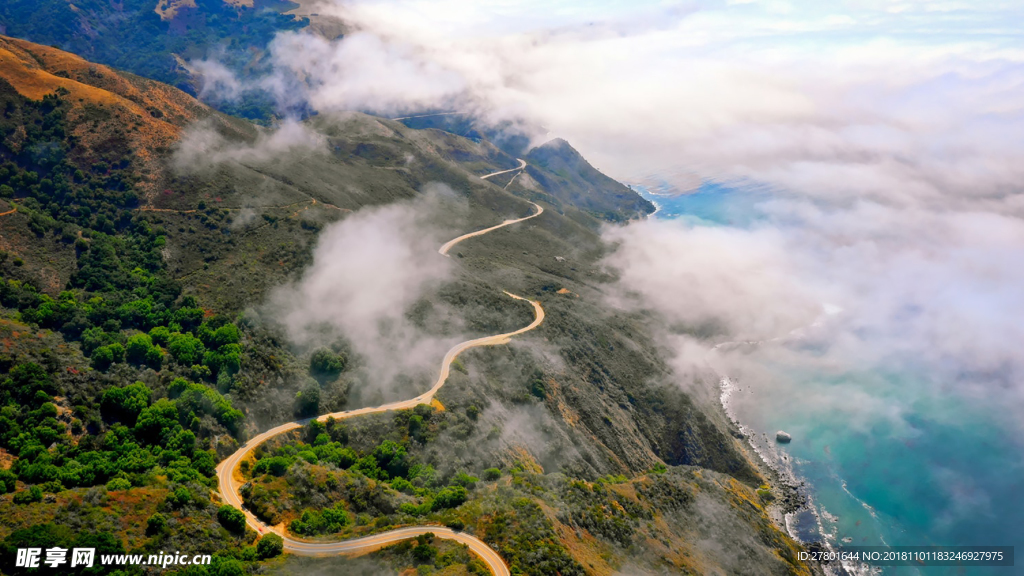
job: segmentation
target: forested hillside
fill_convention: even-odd
[[[119,2],[100,0],[9,0],[0,5],[0,33],[59,48],[90,60],[172,85],[194,95],[196,91],[194,80],[181,63],[214,55],[232,70],[244,76],[264,71],[265,49],[278,31],[303,28],[309,21],[284,14],[297,5],[285,0],[258,0],[247,2],[231,2],[223,0],[126,0]],[[231,112],[252,118],[264,118],[273,113],[270,104],[251,99],[239,106],[223,103]]]

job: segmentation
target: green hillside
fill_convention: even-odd
[[[97,67],[95,75],[74,73],[83,62],[46,47],[0,38],[0,365],[0,510],[0,572],[14,574],[14,548],[100,542],[105,549],[144,553],[172,550],[217,554],[213,566],[180,571],[187,574],[240,574],[263,568],[287,573],[305,565],[293,558],[278,559],[236,511],[218,503],[215,466],[251,436],[292,419],[412,397],[425,388],[420,375],[409,375],[382,393],[352,343],[338,338],[298,346],[266,310],[274,290],[304,274],[323,231],[369,207],[422,200],[436,182],[449,187],[448,209],[429,212],[430,225],[445,239],[532,213],[531,201],[545,208],[541,216],[458,245],[452,254],[452,276],[401,313],[412,326],[442,338],[489,335],[520,328],[531,320],[529,307],[503,297],[502,289],[542,302],[545,323],[506,346],[471,350],[460,356],[435,405],[323,424],[310,424],[261,446],[240,468],[248,510],[296,536],[335,539],[423,523],[451,525],[481,538],[520,574],[610,574],[628,567],[696,574],[756,565],[771,574],[810,574],[795,558],[796,544],[769,522],[764,477],[716,406],[704,406],[676,386],[646,317],[608,309],[603,302],[610,278],[598,265],[606,250],[597,231],[602,224],[640,218],[653,208],[625,187],[602,175],[560,140],[529,152],[527,169],[514,180],[478,176],[515,167],[517,160],[489,142],[356,113],[316,117],[304,125],[317,142],[264,154],[216,154],[265,146],[269,131],[217,113],[167,87]],[[426,538],[387,549],[378,556],[386,565],[471,574],[481,568],[464,550]],[[174,151],[204,144],[186,163]]]

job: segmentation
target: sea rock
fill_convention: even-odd
[[[776,438],[777,442],[782,443],[788,443],[792,441],[792,436],[785,432],[780,430],[776,434]]]

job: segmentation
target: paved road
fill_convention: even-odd
[[[390,120],[402,121],[403,120],[422,118],[438,116],[468,115],[466,113],[458,112],[443,112],[441,113],[437,113],[425,114],[402,117],[390,118]]]
[[[500,224],[474,232],[463,235],[452,240],[446,243],[439,249],[439,253],[446,256],[452,247],[461,242],[467,239],[485,234],[500,228],[528,220],[537,217],[543,213],[543,208],[536,203],[530,202],[537,211],[533,214],[522,218],[506,220]]]
[[[465,544],[488,565],[495,576],[511,576],[508,567],[496,552],[476,537],[441,526],[415,526],[402,528],[362,538],[336,542],[312,542],[291,538],[282,528],[269,526],[257,518],[244,507],[239,490],[244,480],[236,472],[240,463],[254,449],[272,437],[294,430],[308,424],[312,418],[286,423],[266,431],[250,439],[216,468],[220,494],[223,501],[243,511],[249,525],[262,534],[272,531],[282,535],[286,552],[299,555],[318,556],[341,554],[353,555],[373,551],[389,544],[430,532],[437,536]],[[420,404],[428,404],[449,377],[451,364],[460,353],[474,347],[503,345],[513,337],[534,329],[543,322],[545,315],[540,303],[506,292],[511,298],[528,302],[534,307],[535,319],[529,325],[512,332],[478,338],[456,344],[445,354],[437,380],[427,392],[411,399],[378,406],[321,415],[316,420],[325,421],[329,418],[342,419],[368,414],[397,410],[410,409]],[[537,210],[535,214],[520,219],[508,220],[496,226],[459,237],[443,245],[439,252],[446,256],[448,250],[457,243],[468,238],[481,235],[498,228],[539,216],[544,211],[540,205],[533,204]]]
[[[494,172],[486,175],[480,176],[481,179],[488,179],[495,176],[525,169],[527,164],[525,160],[521,159],[516,159],[520,162],[520,166],[515,168],[501,171]]]

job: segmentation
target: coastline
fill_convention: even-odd
[[[731,408],[730,401],[733,395],[741,390],[740,386],[727,375],[720,374],[708,365],[718,381],[719,390],[718,403],[726,420],[732,428],[729,432],[757,455],[751,455],[750,460],[769,483],[772,499],[766,510],[773,523],[781,530],[811,551],[820,550],[832,550],[834,537],[826,532],[821,516],[814,504],[813,496],[806,482],[799,477],[794,470],[792,457],[779,449],[774,440],[764,433],[759,433],[742,423]],[[628,186],[654,205],[657,210],[647,215],[646,219],[656,219],[665,207],[658,200],[659,195],[640,185]],[[856,573],[852,567],[814,562],[819,571],[830,576],[845,576]],[[731,344],[740,345],[756,345],[760,342],[719,343],[711,349],[712,353],[722,346]]]
[[[730,398],[742,389],[729,377],[715,373],[719,380],[720,393],[719,398],[721,408],[729,423],[736,428],[735,436],[742,440],[757,455],[751,461],[768,481],[773,501],[765,507],[769,516],[776,526],[810,551],[833,551],[834,536],[827,533],[806,481],[800,479],[793,469],[791,456],[780,451],[774,440],[765,433],[759,433],[740,422],[730,407]],[[808,562],[819,568],[821,572],[829,576],[859,576],[860,572],[852,565],[812,562]]]

